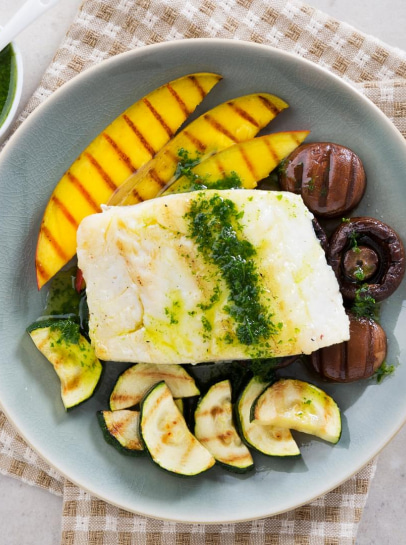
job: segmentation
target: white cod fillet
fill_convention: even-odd
[[[103,212],[85,218],[79,226],[77,244],[78,264],[85,278],[90,317],[90,336],[98,357],[104,360],[156,363],[186,363],[308,354],[322,347],[349,340],[349,324],[334,273],[327,264],[324,253],[312,227],[312,215],[304,205],[301,197],[290,193],[253,190],[212,190],[162,197],[131,206],[106,208]],[[191,234],[189,212],[193,202],[209,201],[216,195],[233,202],[239,215],[235,220],[239,237],[248,241],[256,248],[253,259],[260,307],[272,332],[249,343],[238,335],[238,321],[230,315],[230,288],[216,263],[202,251]]]

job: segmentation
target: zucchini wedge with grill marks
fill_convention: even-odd
[[[336,402],[322,390],[309,383],[294,379],[280,379],[265,390],[258,398],[255,404],[254,413],[254,418],[262,424],[282,427],[313,435],[332,443],[337,443],[341,435],[341,414]]]
[[[104,438],[106,442],[116,448],[120,453],[131,456],[139,456],[145,454],[139,432],[139,423],[140,415],[139,411],[122,410],[117,411],[99,411],[97,414],[98,421],[103,433]]]
[[[180,365],[176,364],[160,364],[138,363],[125,370],[118,378],[110,396],[110,409],[113,411],[124,409],[138,405],[141,401],[143,397],[150,389],[154,385],[161,381],[165,381],[169,388],[174,398],[192,397],[201,394],[195,382],[191,375]]]
[[[215,463],[215,459],[210,453],[196,438],[189,430],[183,417],[173,399],[171,392],[166,384],[162,381],[155,385],[143,399],[141,405],[140,428],[141,437],[145,448],[155,463],[163,469],[176,474],[186,476],[193,476],[201,473],[211,468]]]
[[[279,456],[279,457],[300,455],[300,451],[289,429],[267,425],[263,425],[259,422],[255,420],[251,420],[252,409],[256,400],[270,384],[255,375],[248,383],[240,395],[236,403],[235,408],[236,419],[242,438],[247,445],[268,456]]]
[[[201,398],[195,411],[195,436],[211,453],[216,460],[218,462],[226,468],[239,473],[245,473],[254,467],[254,461],[247,447],[242,441],[233,422],[233,409],[231,399],[232,395],[231,384],[229,380],[224,380],[211,386],[207,393]]]
[[[93,347],[80,333],[79,326],[73,319],[51,319],[36,322],[27,328],[28,333],[36,346],[53,366],[61,382],[61,395],[63,403],[66,409],[70,409],[89,399],[93,394],[99,382],[103,368],[101,363],[95,355]]]

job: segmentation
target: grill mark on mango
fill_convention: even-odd
[[[97,161],[90,153],[86,152],[85,151],[84,155],[89,161],[109,188],[113,191],[117,190],[117,185],[114,183],[110,177],[101,166]]]
[[[149,173],[151,178],[162,188],[165,188],[167,184],[167,182],[161,178],[155,168],[151,169]]]
[[[54,249],[57,255],[62,259],[67,261],[70,258],[66,254],[63,249],[58,243],[55,239],[52,234],[47,227],[43,225],[41,229],[41,230],[43,234],[52,246]],[[44,270],[46,270],[45,268],[44,266]]]
[[[95,201],[91,195],[85,188],[82,184],[79,179],[77,179],[69,170],[67,173],[67,177],[71,184],[74,185],[84,198],[87,202],[96,212],[100,212],[100,205]]]
[[[78,228],[79,224],[79,223],[73,216],[64,204],[54,195],[51,198],[51,200],[54,204],[62,213],[68,222],[76,229]]]
[[[272,102],[266,97],[262,95],[258,95],[258,99],[262,101],[262,102],[268,110],[272,112],[275,116],[282,110],[279,108]]]
[[[254,126],[258,128],[260,127],[259,123],[245,110],[232,101],[231,101],[227,103],[232,109],[235,113],[236,113],[242,118],[247,121]]]
[[[233,142],[235,143],[239,141],[238,140],[234,134],[233,134],[223,125],[216,119],[209,114],[205,114],[204,118],[211,126],[213,128],[217,131],[223,134]]]
[[[195,76],[191,75],[188,78],[195,86],[198,90],[202,99],[205,98],[206,94],[207,94],[203,87],[201,85],[199,81]]]
[[[239,147],[240,154],[250,172],[254,179],[255,180],[258,178],[253,164],[250,159],[243,147]]]
[[[274,148],[267,139],[264,139],[264,141],[268,150],[269,153],[274,160],[277,165],[279,162],[279,157]]]
[[[184,136],[186,136],[197,150],[200,152],[204,152],[206,150],[207,146],[207,145],[202,142],[192,133],[187,130],[184,130]]]
[[[136,168],[132,163],[130,158],[119,146],[113,139],[111,136],[106,133],[102,133],[102,135],[109,144],[114,150],[117,154],[120,160],[127,166],[130,171],[130,173],[134,173],[137,169]],[[116,188],[118,186],[112,182]]]
[[[153,106],[150,101],[146,98],[145,99],[144,97],[143,102],[147,107],[163,128],[167,133],[170,138],[172,138],[173,134],[174,134],[172,130],[165,121],[161,115]]]
[[[188,109],[186,104],[180,96],[173,87],[169,84],[165,85],[172,96],[173,96],[175,100],[179,105],[185,117],[189,116],[191,112]]]
[[[147,139],[142,133],[136,125],[130,118],[130,117],[125,114],[124,113],[123,118],[124,120],[130,128],[135,134],[144,148],[150,155],[152,157],[154,156],[156,152],[155,150]]]

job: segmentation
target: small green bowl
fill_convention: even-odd
[[[23,65],[22,56],[19,49],[14,42],[11,45],[11,54],[10,59],[11,67],[8,94],[3,107],[0,112],[0,140],[3,139],[16,115],[22,94],[23,82]]]

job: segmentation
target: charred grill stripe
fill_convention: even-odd
[[[183,454],[181,460],[181,466],[185,465],[185,464],[195,448],[197,443],[197,440],[190,440],[188,443],[187,448]]]
[[[357,161],[356,157],[352,154],[351,158],[350,167],[350,171],[348,175],[348,182],[346,190],[345,203],[345,207],[350,207],[352,203],[353,199],[354,191],[356,186],[357,170]]]
[[[43,263],[37,259],[36,262],[36,266],[37,274],[43,279],[43,283],[42,284],[46,283],[46,281],[50,279],[51,275],[50,274],[46,269]]]
[[[179,155],[178,155],[170,149],[166,149],[165,152],[165,153],[173,162],[177,163],[181,160],[180,159]]]
[[[223,125],[209,114],[205,114],[204,118],[214,129],[223,134],[228,138],[235,143],[237,143],[238,139]]]
[[[143,429],[144,427],[149,426],[148,422],[153,418],[155,412],[161,407],[162,401],[166,398],[171,397],[170,391],[165,387],[160,395],[156,398],[152,408],[150,403],[148,403],[148,414],[143,413],[142,424]]]
[[[237,104],[232,101],[231,101],[227,103],[234,112],[236,113],[242,118],[247,121],[254,126],[258,128],[260,127],[259,123],[245,110],[242,108]]]
[[[264,141],[269,152],[269,153],[277,164],[279,163],[279,157],[275,150],[275,149],[267,139],[264,139]]]
[[[53,236],[49,229],[43,225],[41,230],[44,235],[55,251],[55,252],[62,260],[67,261],[70,257],[65,253],[63,249],[58,243]]]
[[[248,155],[244,149],[242,148],[240,148],[240,154],[244,161],[246,165],[254,179],[258,179],[257,178],[254,166],[251,161]]]
[[[152,157],[154,156],[156,152],[152,146],[138,128],[134,123],[127,115],[123,115],[123,118],[127,124],[136,135],[145,149],[151,156]]]
[[[218,157],[215,157],[215,161],[216,167],[217,167],[222,178],[226,178],[226,174],[224,166],[221,161]]]
[[[188,78],[196,87],[198,90],[200,94],[202,99],[205,98],[206,94],[207,94],[206,92],[201,85],[199,81],[196,77],[191,75]]]
[[[143,202],[144,200],[144,199],[135,187],[131,189],[131,196],[139,202]]]
[[[295,131],[294,130],[291,134],[291,136],[292,140],[297,144],[297,146],[301,145],[303,140],[301,139]]]
[[[329,193],[330,185],[330,176],[332,164],[332,158],[333,150],[331,146],[328,146],[327,149],[328,167],[323,170],[323,176],[320,188],[320,191],[318,201],[318,205],[322,208],[326,208]]]
[[[51,200],[52,200],[55,206],[60,209],[60,210],[70,224],[76,229],[78,228],[79,224],[79,222],[74,218],[70,212],[66,207],[56,196],[52,196]]]
[[[190,141],[199,152],[203,152],[207,149],[207,145],[202,142],[192,133],[184,129],[183,133]],[[179,159],[180,158],[176,159],[179,160]]]
[[[185,116],[185,118],[189,116],[191,112],[188,109],[186,104],[180,96],[173,87],[169,84],[166,85],[166,86],[168,90],[174,98],[179,105]]]
[[[171,138],[174,134],[172,130],[167,124],[158,111],[155,109],[147,98],[144,98],[143,101],[145,105],[146,105],[153,115],[161,125],[168,135]]]
[[[149,174],[152,179],[159,185],[163,188],[166,187],[167,183],[166,181],[162,179],[154,168],[150,170]]]
[[[87,152],[84,155],[89,161],[109,188],[114,191],[117,189],[117,186],[110,177],[96,160],[92,155]]]
[[[131,173],[135,172],[137,170],[136,168],[132,163],[130,158],[107,133],[103,133],[103,136],[105,139],[107,141],[117,154],[122,162],[127,166]]]
[[[272,102],[266,97],[262,95],[258,95],[258,97],[269,111],[270,111],[276,116],[281,110]]]
[[[68,170],[67,175],[67,176],[69,180],[76,188],[81,194],[87,202],[95,211],[95,212],[99,212],[100,211],[100,207],[99,205],[76,177],[69,171]]]

